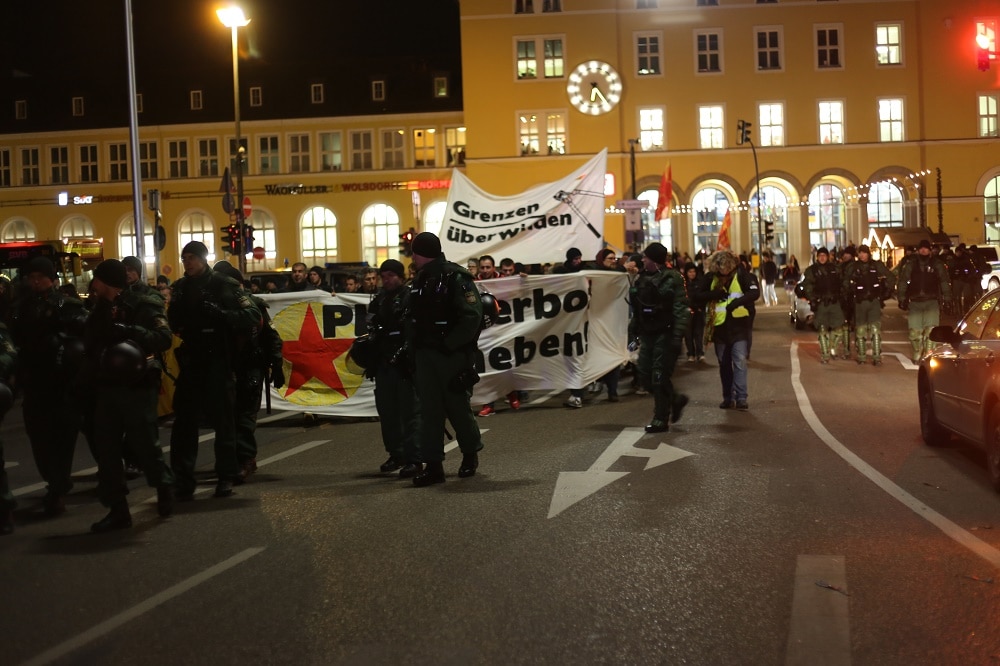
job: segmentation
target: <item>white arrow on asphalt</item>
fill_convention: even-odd
[[[633,445],[645,435],[644,428],[625,428],[591,466],[588,470],[581,472],[560,472],[550,505],[548,518],[553,518],[569,507],[617,480],[629,474],[629,472],[612,472],[608,470],[621,456],[645,457],[649,459],[643,471],[684,458],[694,454],[661,442],[655,449],[638,448]]]

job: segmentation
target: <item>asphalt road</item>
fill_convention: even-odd
[[[990,489],[982,453],[967,443],[931,450],[920,442],[915,385],[901,313],[887,309],[887,357],[881,369],[843,361],[820,366],[814,332],[793,330],[784,307],[759,310],[750,371],[750,412],[723,411],[714,356],[702,364],[682,363],[674,379],[692,400],[681,421],[663,436],[640,432],[652,412],[650,398],[630,395],[613,404],[600,394],[578,411],[562,407],[564,395],[533,394],[523,408],[480,419],[485,445],[477,477],[458,479],[459,452],[448,454],[446,484],[421,489],[376,471],[384,458],[376,422],[327,420],[310,427],[296,414],[261,425],[261,469],[232,499],[211,499],[211,442],[202,444],[203,490],[167,520],[156,517],[153,491],[133,481],[133,530],[92,536],[87,528],[105,512],[95,500],[92,464],[81,441],[69,513],[52,521],[35,518],[41,492],[16,412],[2,430],[20,503],[18,531],[0,540],[0,588],[6,607],[0,629],[1,663],[114,664],[140,660],[153,664],[285,663],[290,664],[921,664],[994,663],[999,657],[1000,498]]]

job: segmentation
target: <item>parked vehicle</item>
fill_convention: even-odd
[[[930,339],[941,344],[921,360],[918,372],[918,391],[921,433],[926,444],[938,447],[955,435],[985,447],[989,477],[994,488],[1000,491],[1000,361],[1000,288],[986,293],[955,326],[938,326],[932,329]]]
[[[813,325],[814,314],[810,302],[803,296],[803,286],[804,276],[803,274],[792,293],[792,298],[789,315],[791,324],[798,330],[802,330]]]

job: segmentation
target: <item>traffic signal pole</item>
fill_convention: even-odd
[[[758,241],[757,245],[758,259],[762,263],[765,240],[764,235],[761,202],[762,195],[760,187],[760,180],[758,160],[755,145],[751,137],[751,131],[752,123],[739,119],[737,122],[737,145],[742,145],[747,142],[751,147],[754,162],[756,190],[757,224]]]

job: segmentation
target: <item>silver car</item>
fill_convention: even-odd
[[[933,446],[944,445],[953,434],[985,447],[988,471],[994,488],[1000,491],[1000,306],[1000,288],[984,294],[954,327],[938,326],[932,329],[929,339],[941,344],[921,360],[918,375],[918,388],[921,434],[927,444]]]

